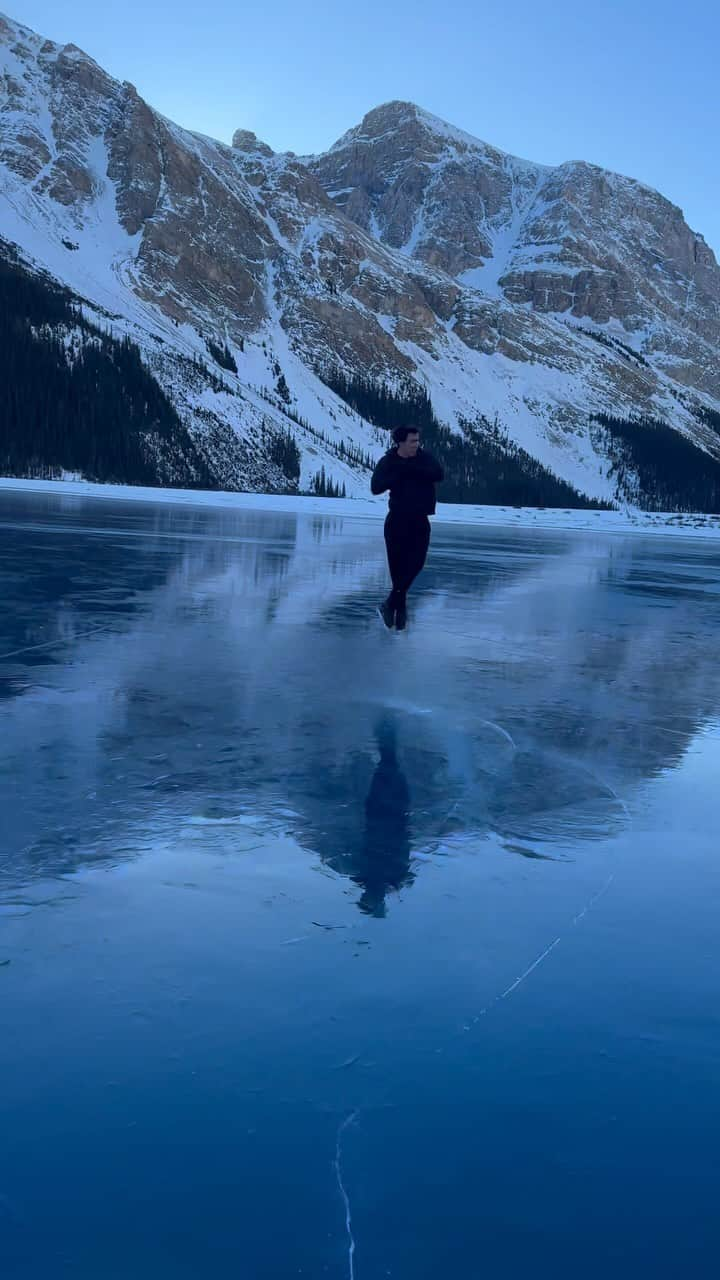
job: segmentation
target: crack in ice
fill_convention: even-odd
[[[504,1000],[524,982],[527,977],[542,963],[561,941],[563,935],[560,935],[553,940],[522,974],[517,977],[506,990],[497,996],[464,1026],[464,1031],[468,1031],[497,1004]],[[572,927],[576,926],[588,913],[601,897],[606,893],[614,879],[614,873],[612,873],[604,884],[586,903],[582,910],[572,919]]]
[[[101,625],[91,628],[84,632],[59,637],[55,639],[0,654],[0,661],[24,654],[75,643],[98,633],[112,630],[112,624],[109,625]]]
[[[605,893],[609,889],[610,885],[614,879],[614,873],[612,873],[601,889],[597,891],[595,895],[589,899],[585,906],[579,914],[575,916],[572,922],[573,926],[577,925],[592,908],[595,904]]]
[[[343,1181],[341,1164],[342,1152],[342,1136],[346,1129],[356,1120],[358,1112],[354,1110],[342,1121],[338,1129],[336,1139],[336,1152],[333,1166],[335,1170],[338,1187],[345,1207],[345,1222],[348,1241],[348,1270],[349,1280],[354,1280],[354,1256],[356,1246],[352,1231],[352,1222],[351,1209],[349,1197]]]
[[[504,1000],[533,972],[561,941],[561,937],[559,936],[552,942],[545,949],[529,967],[502,993],[496,998],[496,1002]]]

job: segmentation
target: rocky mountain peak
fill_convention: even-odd
[[[703,369],[701,386],[717,386],[710,351],[720,343],[720,270],[706,241],[687,226],[681,210],[654,190],[635,180],[581,160],[550,167],[524,161],[494,148],[411,103],[396,101],[375,108],[328,151],[309,163],[335,206],[383,243],[426,266],[439,269],[481,294],[552,315],[603,326],[616,324],[627,333],[642,332],[651,351],[672,353],[667,367],[683,382],[688,363]]]
[[[511,218],[516,207],[535,191],[541,168],[511,158],[412,103],[397,101],[383,104],[367,114],[359,126],[349,131],[325,154],[309,162],[328,195],[343,212],[384,243],[426,264],[459,278],[464,270],[480,268],[493,253],[493,240],[488,224]]]
[[[393,140],[396,146],[406,146],[413,141],[419,145],[429,146],[436,153],[449,146],[461,150],[485,151],[488,145],[414,103],[402,100],[392,100],[374,108],[365,115],[359,125],[345,133],[330,149],[331,153],[356,144],[367,144]]]
[[[257,154],[270,158],[275,154],[272,149],[265,143],[258,139],[257,135],[252,131],[244,129],[237,129],[233,135],[231,144],[233,149],[247,154]]]
[[[45,61],[53,61],[78,62],[87,64],[107,78],[107,76],[87,53],[74,43],[61,44],[44,38],[19,22],[0,12],[0,41],[20,62],[37,57]]]
[[[359,125],[350,130],[334,146],[341,146],[344,140],[375,140],[390,131],[396,131],[405,127],[411,127],[418,123],[419,109],[414,103],[401,100],[392,100],[377,106],[366,113]]]

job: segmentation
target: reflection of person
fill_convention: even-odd
[[[351,877],[364,888],[358,905],[363,912],[378,917],[385,916],[385,898],[388,890],[397,890],[414,880],[410,870],[410,845],[408,823],[410,795],[407,781],[397,760],[395,728],[387,722],[383,722],[376,731],[376,739],[380,755],[365,802],[365,824],[362,850]]]
[[[407,620],[406,605],[407,592],[424,565],[430,541],[430,523],[428,517],[436,508],[435,484],[444,478],[443,468],[432,455],[421,449],[418,429],[408,426],[396,428],[393,433],[394,447],[379,460],[371,479],[371,492],[377,495],[389,490],[389,510],[385,522],[384,532],[392,587],[389,597],[378,607],[383,620],[389,628],[404,629]]]

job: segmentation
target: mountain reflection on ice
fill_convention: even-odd
[[[655,542],[435,527],[432,555],[415,597],[413,627],[405,636],[385,633],[372,611],[385,575],[379,524],[365,520],[143,508],[13,496],[4,498],[2,651],[5,700],[1,782],[11,816],[4,878],[69,871],[81,861],[113,860],[132,847],[122,834],[148,814],[222,816],[244,812],[283,828],[301,845],[361,886],[360,909],[382,914],[387,893],[412,883],[423,857],[473,849],[487,832],[503,838],[510,855],[579,858],[584,844],[622,826],[633,785],[678,761],[688,741],[717,705],[720,676],[707,638],[718,617],[711,550],[673,551],[677,564],[656,573],[667,548]]]

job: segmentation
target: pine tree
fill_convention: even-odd
[[[675,510],[720,513],[720,460],[701,449],[662,420],[646,417],[625,419],[606,414],[596,414],[590,421],[597,445],[604,448],[611,460],[619,496],[632,499],[645,510]]]
[[[209,352],[220,367],[234,374],[238,372],[237,364],[226,342],[221,346],[210,339],[206,339],[206,345]]]
[[[290,482],[295,484],[299,479],[301,468],[301,455],[294,437],[289,429],[281,434],[274,435],[268,452],[270,459],[280,467]]]
[[[0,384],[5,392],[0,398],[0,468],[8,475],[59,475],[63,470],[76,471],[90,479],[140,484],[166,483],[212,486],[213,479],[169,400],[142,361],[138,347],[127,338],[116,339],[86,322],[72,294],[42,275],[31,273],[10,256],[0,259]],[[72,344],[65,343],[68,333],[74,334]]]

